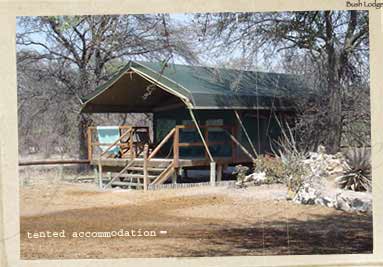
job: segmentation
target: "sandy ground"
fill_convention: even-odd
[[[280,185],[261,186],[242,189],[219,187],[207,187],[163,190],[147,192],[118,190],[101,192],[92,184],[51,184],[21,187],[21,259],[55,259],[152,257],[234,256],[253,255],[339,254],[344,253],[372,253],[372,217],[363,215],[351,214],[324,207],[299,205],[285,200],[285,188]],[[156,236],[147,237],[143,236],[99,237],[72,237],[72,233],[87,232],[106,232],[121,230],[128,231],[155,231]],[[28,238],[28,233],[65,230],[65,237],[37,238]],[[166,231],[166,235],[159,232]]]

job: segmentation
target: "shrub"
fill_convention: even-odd
[[[240,187],[245,187],[245,184],[244,184],[246,177],[246,175],[249,169],[247,166],[240,165],[236,165],[235,168],[235,172],[234,170],[233,174],[236,174],[237,181],[237,185]]]
[[[273,183],[283,183],[285,179],[285,170],[284,166],[282,162],[279,158],[267,156],[259,155],[256,159],[254,163],[254,171],[257,172],[265,172],[267,178],[266,183],[270,184]]]
[[[276,119],[281,129],[282,136],[275,142],[277,146],[277,152],[274,151],[274,154],[281,160],[283,167],[283,171],[284,181],[287,185],[289,190],[295,192],[299,189],[302,184],[304,177],[310,173],[308,167],[304,165],[303,160],[307,158],[307,152],[299,150],[291,127],[286,123],[284,127],[280,122],[277,117]]]

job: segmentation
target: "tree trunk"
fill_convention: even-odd
[[[88,152],[87,133],[87,129],[92,123],[92,121],[87,114],[81,113],[78,116],[78,158],[81,159],[87,159],[88,157]],[[85,95],[89,93],[89,89],[90,85],[89,84],[88,75],[86,70],[84,66],[83,68],[80,69],[80,93],[81,95]],[[77,170],[82,171],[86,170],[86,166],[84,164],[80,164],[79,169]]]
[[[88,152],[87,133],[87,128],[91,125],[92,121],[86,114],[85,114],[80,113],[78,117],[78,155],[79,159],[88,159]],[[80,164],[78,171],[82,171],[86,170],[86,166],[84,164]]]
[[[328,120],[329,134],[327,138],[327,142],[326,146],[329,153],[333,154],[337,153],[340,149],[341,144],[342,128],[342,113],[341,96],[340,91],[341,91],[339,79],[332,79],[333,76],[337,76],[337,74],[330,74],[330,79],[328,87],[330,93],[329,97],[330,97],[329,101]]]
[[[328,58],[327,65],[328,63],[327,81],[327,85],[329,97],[328,106],[328,121],[329,133],[325,144],[328,152],[334,154],[338,152],[340,148],[342,131],[342,125],[341,84],[339,74],[339,57],[337,57],[337,53],[334,46],[334,33],[331,14],[332,14],[330,10],[325,12],[326,26],[326,47]]]

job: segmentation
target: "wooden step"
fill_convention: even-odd
[[[165,168],[158,168],[152,167],[154,168],[148,168],[148,171],[151,172],[161,172],[165,170]],[[143,173],[143,167],[134,166],[134,167],[127,168],[129,169],[127,170],[134,171],[142,171]]]
[[[114,186],[132,186],[143,187],[143,184],[141,183],[127,182],[115,181],[111,184]]]
[[[144,175],[142,174],[138,174],[126,173],[128,174],[124,173],[126,174],[120,174],[119,177],[126,178],[139,178],[143,179],[144,177]],[[147,175],[148,179],[154,179],[158,176],[152,175],[148,175],[148,177]]]
[[[169,166],[158,176],[157,177],[151,184],[161,184],[165,182],[175,171],[173,164],[169,164]]]
[[[167,162],[155,162],[149,161],[148,164],[148,168],[160,168],[164,169],[171,163]],[[131,166],[133,167],[137,167],[142,168],[143,166],[143,162],[133,162],[135,163]]]
[[[104,166],[115,167],[124,167],[132,161],[132,160],[127,158],[125,159],[102,159],[100,163]],[[166,167],[174,160],[170,159],[161,159],[153,158],[155,159],[151,159],[148,163],[148,167]],[[143,166],[143,159],[141,158],[135,158],[133,162],[134,166]],[[90,164],[98,166],[98,160],[92,160]]]

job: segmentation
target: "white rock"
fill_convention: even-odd
[[[256,172],[246,176],[244,180],[245,183],[253,181],[256,184],[264,184],[267,178],[265,172]]]
[[[338,193],[336,197],[336,208],[342,210],[350,212],[360,212],[370,214],[372,213],[372,194],[368,192],[356,192],[349,190],[342,190],[342,192]]]
[[[264,183],[266,180],[266,173],[264,172],[258,172],[253,174],[253,179],[255,182]]]

